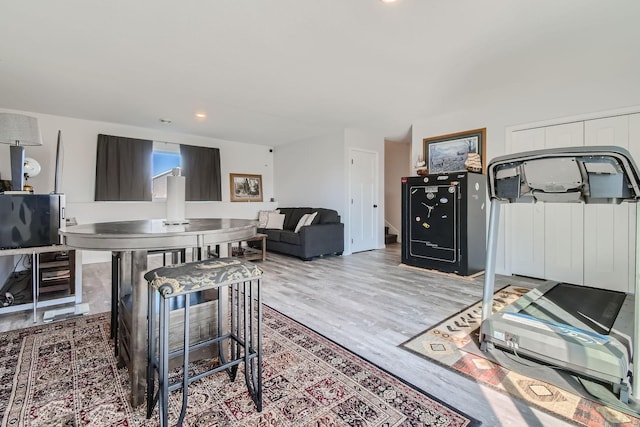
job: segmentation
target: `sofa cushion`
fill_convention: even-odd
[[[279,237],[281,242],[287,243],[295,245],[299,245],[300,243],[300,234],[292,231],[290,231],[285,230],[281,232]]]
[[[337,211],[330,209],[319,208],[315,210],[319,213],[318,214],[311,224],[319,224],[338,223],[339,219]]]
[[[267,239],[271,241],[280,241],[280,237],[282,232],[282,230],[269,229],[265,229],[263,233],[267,234]]]

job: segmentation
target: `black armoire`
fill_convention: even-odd
[[[472,275],[484,270],[486,251],[486,175],[463,172],[402,178],[402,262],[408,265],[466,276]]]

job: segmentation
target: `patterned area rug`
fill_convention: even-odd
[[[226,374],[211,375],[189,386],[189,406],[185,425],[206,426],[476,426],[480,423],[417,390],[300,324],[265,306],[263,329],[264,406],[262,413],[257,413],[241,376],[232,384]],[[109,338],[109,318],[107,314],[99,314],[43,326],[12,331],[0,335],[0,412],[3,426],[157,426],[157,412],[150,421],[145,419],[143,406],[132,409],[127,401],[130,388],[126,369],[118,370]],[[174,425],[179,407],[179,390],[170,395],[170,424]]]
[[[561,374],[552,369],[522,365],[518,366],[519,373],[504,366],[516,365],[513,360],[500,352],[486,353],[479,350],[479,330],[482,312],[482,301],[475,304],[400,345],[409,351],[436,362],[472,378],[476,381],[523,400],[529,404],[574,423],[587,426],[639,426],[640,422],[638,418],[611,407],[586,398],[575,391],[583,387],[599,387],[595,385],[586,385],[575,377]],[[493,313],[515,301],[530,289],[512,286],[508,286],[494,293]],[[553,382],[563,384],[563,388],[546,381],[533,378],[531,374],[540,375],[543,371],[558,380]],[[523,376],[522,371],[530,374]],[[611,404],[620,404],[616,401]]]

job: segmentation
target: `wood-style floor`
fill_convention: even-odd
[[[347,256],[321,258],[306,262],[290,257],[269,253],[266,262],[259,264],[264,271],[263,288],[263,300],[265,304],[302,323],[426,392],[480,420],[486,426],[559,426],[567,423],[508,396],[412,354],[398,347],[403,342],[482,298],[482,277],[472,280],[452,277],[417,269],[400,266],[400,244],[394,244],[384,249],[358,253]],[[83,299],[90,304],[91,313],[108,311],[110,307],[110,263],[83,265]],[[0,331],[34,325],[29,312],[0,316]],[[526,279],[507,277],[496,277],[496,288],[509,284],[531,286],[534,282]],[[43,317],[39,312],[39,323]]]

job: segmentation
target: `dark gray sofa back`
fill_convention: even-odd
[[[285,214],[285,218],[283,226],[283,230],[294,230],[301,217],[305,214],[311,213],[313,212],[312,208],[302,207],[300,208],[279,208],[281,214]]]
[[[283,226],[283,230],[294,230],[300,219],[303,215],[315,212],[318,212],[312,224],[317,224],[340,223],[340,217],[336,211],[331,209],[303,207],[297,207],[295,208],[279,208],[281,214],[285,214],[285,220]]]
[[[319,208],[312,211],[318,211],[318,215],[314,219],[313,224],[319,224],[338,223],[340,222],[340,218],[337,211],[329,209]]]

